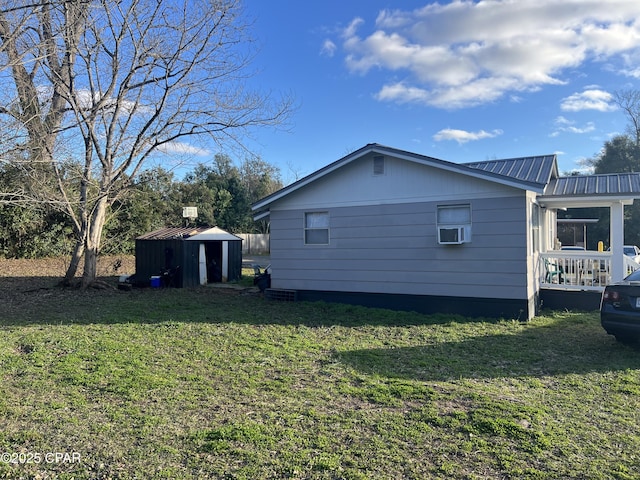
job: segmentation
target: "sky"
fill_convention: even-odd
[[[585,169],[585,159],[593,158],[613,135],[625,133],[629,120],[614,102],[613,93],[640,88],[640,0],[501,0],[434,2],[429,1],[341,0],[245,0],[245,12],[253,21],[251,33],[258,48],[253,65],[257,72],[251,79],[252,86],[268,93],[293,95],[297,106],[288,124],[277,130],[261,129],[247,145],[263,160],[280,168],[285,184],[302,177],[371,142],[457,163],[557,153],[560,173]]]

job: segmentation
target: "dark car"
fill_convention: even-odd
[[[640,338],[640,270],[636,270],[623,280],[606,286],[602,296],[600,310],[601,324],[608,334],[614,335],[618,341],[626,343],[637,343]]]

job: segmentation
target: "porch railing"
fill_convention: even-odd
[[[610,252],[583,251],[567,251],[559,250],[539,254],[538,270],[540,286],[544,288],[557,288],[569,290],[588,290],[601,291],[611,280],[611,262],[612,256]],[[640,268],[640,265],[626,255],[624,256],[625,276],[635,270]]]

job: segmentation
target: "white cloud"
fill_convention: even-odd
[[[587,62],[601,62],[616,65],[618,73],[640,78],[636,60],[640,55],[640,3],[636,0],[565,0],[486,0],[479,2],[464,0],[454,0],[446,4],[432,3],[416,10],[382,10],[377,16],[375,29],[363,36],[364,20],[355,18],[343,32],[346,65],[351,72],[364,75],[375,69],[394,77],[394,81],[384,81],[377,96],[379,100],[420,103],[445,108],[458,108],[491,102],[502,97],[539,89],[545,85],[564,84],[568,70],[578,68]],[[604,108],[601,100],[593,99],[590,108]]]
[[[398,83],[396,84],[383,86],[377,96],[378,100],[385,100],[396,101],[400,103],[422,102],[427,103],[430,93],[427,91],[416,87],[408,86],[402,83]]]
[[[581,128],[573,126],[569,126],[565,131],[571,132],[572,133],[581,134],[593,132],[595,130],[595,126],[593,122],[588,122],[585,126]]]
[[[636,67],[638,68],[626,69],[624,70],[625,75],[639,79],[640,79],[640,67]]]
[[[490,132],[482,130],[476,132],[472,132],[456,129],[443,129],[436,133],[433,137],[435,141],[454,140],[461,144],[471,141],[481,140],[487,138],[493,138],[503,134],[503,130],[496,129]]]
[[[613,99],[613,95],[605,91],[595,88],[591,88],[579,93],[575,93],[562,100],[561,105],[561,109],[564,111],[568,111],[597,110],[603,112],[612,111],[618,108],[612,103]]]
[[[583,126],[579,127],[574,124],[576,123],[568,119],[563,116],[560,116],[555,119],[554,123],[556,128],[550,135],[550,137],[556,137],[565,131],[566,133],[583,134],[593,132],[595,129],[595,124],[592,122],[588,122]]]
[[[88,89],[82,88],[77,90],[74,99],[75,104],[74,107],[80,110],[89,110],[100,106],[103,114],[108,115],[113,113],[118,106],[120,115],[128,115],[149,113],[153,111],[150,107],[131,101],[123,99],[118,100],[114,97],[108,97],[96,92],[92,92]],[[38,95],[42,102],[51,97],[53,87],[40,85],[37,88]]]
[[[356,32],[360,25],[364,23],[364,21],[362,18],[356,17],[350,23],[343,31],[342,34],[343,38],[347,41],[355,37],[356,37]]]
[[[181,142],[169,142],[159,146],[158,150],[166,154],[190,155],[197,156],[208,156],[212,154],[209,150],[202,148],[189,144]]]
[[[324,55],[329,57],[333,57],[337,48],[337,45],[332,41],[328,39],[326,39],[323,43],[322,47],[321,48],[321,55]]]

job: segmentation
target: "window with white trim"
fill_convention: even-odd
[[[437,235],[438,243],[443,244],[459,244],[471,242],[471,208],[470,204],[461,204],[459,205],[442,205],[437,207]]]
[[[305,217],[304,240],[306,245],[325,245],[329,244],[329,212],[306,212]]]

